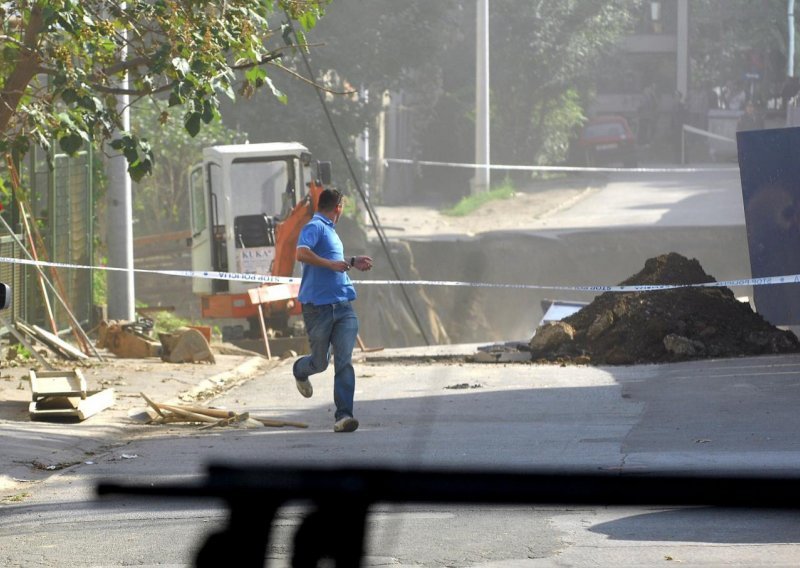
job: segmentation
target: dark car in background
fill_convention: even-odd
[[[596,166],[620,164],[625,167],[638,167],[636,138],[624,117],[612,115],[594,117],[586,123],[581,131],[577,144],[580,154],[587,166]]]

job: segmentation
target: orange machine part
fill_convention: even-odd
[[[201,314],[203,318],[228,318],[232,319],[258,317],[258,305],[251,300],[251,294],[248,292],[240,294],[222,294],[201,296]],[[297,286],[293,286],[292,291],[292,297],[262,303],[262,307],[265,317],[287,312],[291,315],[301,315],[301,305],[296,299]]]
[[[247,293],[242,294],[220,294],[201,297],[201,317],[206,318],[228,318],[232,319],[258,317],[258,309],[256,305],[252,304]],[[299,302],[294,299],[261,305],[265,316],[287,312],[292,315],[300,314]]]
[[[252,304],[247,293],[241,294],[221,294],[201,296],[201,313],[203,318],[245,318],[257,316],[257,307]]]
[[[311,218],[316,210],[320,194],[324,188],[315,182],[310,182],[308,195],[309,199],[305,199],[295,207],[291,213],[276,227],[275,239],[276,243],[276,253],[272,269],[272,276],[291,276],[296,262],[296,247],[300,232],[305,225]]]

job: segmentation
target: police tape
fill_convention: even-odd
[[[395,285],[484,288],[529,290],[548,290],[586,292],[640,292],[689,288],[726,288],[800,283],[800,274],[774,276],[690,284],[605,285],[569,285],[505,284],[501,283],[450,281],[414,280],[352,280],[354,285]],[[207,279],[249,282],[263,284],[299,284],[301,279],[296,277],[285,277],[246,273],[236,273],[216,271],[164,270],[111,267],[107,266],[92,266],[4,257],[0,257],[0,263],[16,264],[58,268],[113,271]]]
[[[483,169],[510,171],[572,172],[601,173],[674,173],[733,172],[738,171],[738,166],[734,165],[725,167],[673,167],[669,168],[647,167],[595,167],[573,166],[536,166],[468,163],[432,161],[392,158],[388,158],[383,160],[385,166],[392,164],[423,166],[432,166],[458,168]]]

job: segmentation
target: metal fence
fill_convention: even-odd
[[[73,158],[59,153],[49,160],[45,151],[37,148],[20,167],[21,184],[25,195],[23,206],[28,210],[31,235],[26,232],[16,202],[9,204],[4,217],[26,249],[21,249],[17,241],[4,230],[0,232],[0,251],[4,257],[25,258],[30,254],[41,260],[86,266],[93,265],[93,195],[91,151],[83,151]],[[42,325],[49,321],[48,304],[58,330],[69,329],[70,323],[67,308],[84,327],[91,323],[93,312],[93,279],[91,269],[42,269],[56,290],[41,282],[36,267],[4,264],[0,268],[0,279],[12,286],[13,301],[12,318]]]
[[[0,281],[11,286],[12,290],[12,303],[8,311],[5,315],[10,319],[24,318],[23,314],[25,302],[24,286],[25,272],[24,268],[20,265],[9,263],[0,263]],[[21,258],[23,254],[16,242],[14,236],[4,234],[0,236],[0,256],[7,258]],[[15,235],[16,239],[20,239],[22,235]]]

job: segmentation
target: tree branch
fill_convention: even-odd
[[[0,41],[5,41],[13,44],[19,47],[25,49],[29,48],[22,42],[16,38],[11,36],[5,35],[0,35]]]
[[[130,59],[129,59],[115,63],[103,69],[102,72],[108,75],[112,75],[135,68],[141,65],[146,65],[152,61],[151,59],[145,56],[140,56]]]
[[[348,91],[336,91],[330,88],[321,85],[303,76],[296,72],[291,70],[284,66],[276,63],[269,63],[273,66],[288,73],[295,78],[312,86],[320,90],[337,95],[350,95],[358,93],[354,90]]]

